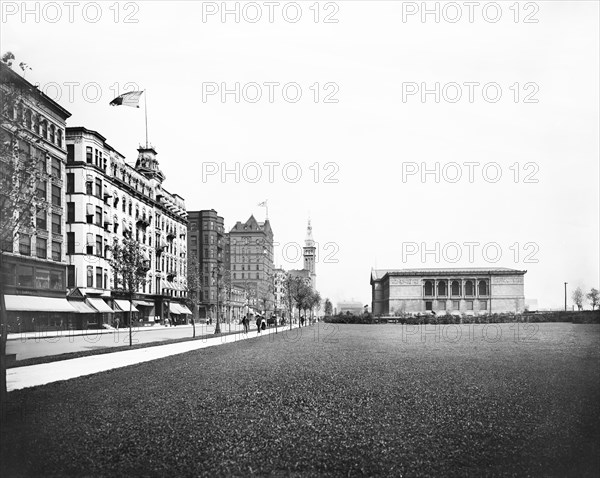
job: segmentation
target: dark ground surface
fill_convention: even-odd
[[[294,339],[298,331],[223,345],[94,375],[9,393],[8,422],[3,428],[0,476],[247,476],[251,475],[292,476],[597,476],[600,472],[600,362],[600,325],[553,324],[469,326],[336,325],[320,325],[303,329],[301,338]]]

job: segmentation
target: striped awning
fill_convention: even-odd
[[[136,306],[153,307],[154,307],[154,303],[152,302],[140,300],[134,300],[133,302]]]
[[[131,302],[127,300],[115,299],[114,302],[119,312],[120,311],[125,312],[129,312],[130,310],[130,306],[132,312],[139,312],[139,311]]]
[[[179,304],[179,308],[181,309],[183,314],[187,314],[192,315],[192,311],[186,306],[182,304]]]
[[[100,298],[98,298],[88,297],[87,300],[89,304],[90,305],[99,312],[102,313],[113,313],[114,311]]]
[[[83,301],[69,300],[71,301],[68,301],[70,306],[74,308],[76,312],[81,313],[97,313],[97,311],[93,308]]]

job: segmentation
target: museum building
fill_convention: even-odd
[[[375,316],[387,316],[424,313],[447,314],[462,314],[473,315],[510,312],[519,313],[525,309],[524,284],[524,276],[527,271],[507,268],[469,268],[441,269],[412,269],[372,270],[370,281],[372,289],[372,311]]]

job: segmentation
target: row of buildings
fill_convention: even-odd
[[[221,316],[236,320],[249,306],[261,310],[277,309],[284,270],[274,268],[273,232],[269,221],[259,222],[252,216],[244,223],[238,222],[226,234],[223,219],[215,210],[187,211],[183,197],[164,188],[165,177],[160,169],[155,148],[150,143],[138,147],[135,166],[127,162],[125,156],[113,148],[100,133],[83,127],[67,127],[69,112],[3,63],[0,63],[0,85],[4,99],[0,119],[2,174],[9,174],[12,159],[36,163],[29,206],[32,217],[13,234],[6,217],[2,217],[1,258],[0,271],[9,325],[14,330],[30,330],[42,326],[81,328],[128,322],[130,310],[139,323],[148,324],[186,321],[193,314],[201,318],[215,316],[218,307]],[[141,245],[148,268],[146,280],[132,301],[119,289],[110,264],[111,245],[125,237],[133,238]],[[314,243],[309,222],[304,269],[293,273],[306,277],[315,285]],[[13,213],[3,208],[5,216]]]

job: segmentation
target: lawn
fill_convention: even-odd
[[[1,476],[245,476],[254,475],[295,476],[598,476],[600,465],[600,325],[551,324],[496,324],[485,326],[320,325],[286,333],[214,347],[86,377],[9,393],[9,423],[3,428]]]

